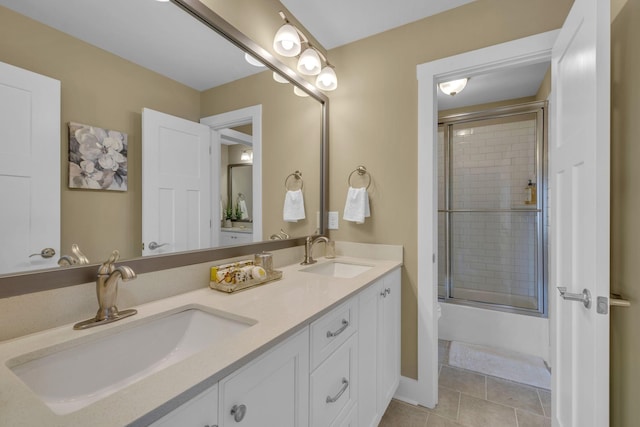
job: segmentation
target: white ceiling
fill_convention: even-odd
[[[48,25],[200,91],[254,74],[263,70],[247,64],[240,50],[173,4],[146,0],[0,0],[0,4]],[[379,33],[470,2],[473,0],[324,0],[320,2],[305,0],[280,0],[327,49]],[[538,64],[528,68],[473,77],[464,91],[452,97],[439,94],[439,108],[445,109],[534,95],[546,71],[546,66]]]
[[[166,3],[148,0],[0,0],[0,4],[6,7],[87,42],[200,91],[244,77],[264,70],[250,65],[244,60],[244,55],[239,49],[172,3]]]
[[[313,35],[325,48],[330,49],[404,25],[469,3],[474,0],[325,0],[321,1],[299,0],[280,0],[287,8]],[[471,79],[464,91],[452,97],[438,91],[438,105],[440,110],[444,110],[536,95],[549,64],[534,65],[506,71],[476,76]]]
[[[464,90],[454,96],[447,95],[438,90],[438,110],[446,110],[487,103],[508,100],[536,95],[551,62],[544,62],[536,64],[475,76],[469,80]]]
[[[422,19],[471,2],[474,0],[324,0],[320,1],[300,0],[280,0],[285,6],[298,20],[327,50]]]

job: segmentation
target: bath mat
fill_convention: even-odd
[[[454,341],[450,344],[449,359],[449,365],[501,378],[520,383],[546,389],[550,389],[551,376],[545,364],[543,359],[516,352]]]

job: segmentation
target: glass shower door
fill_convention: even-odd
[[[444,124],[439,143],[440,160],[439,177],[440,190],[439,205],[439,251],[446,255],[439,257],[439,296],[453,302],[460,302],[542,313],[544,309],[543,293],[542,202],[537,196],[537,188],[543,184],[541,162],[542,147],[541,130],[541,114],[533,112]]]

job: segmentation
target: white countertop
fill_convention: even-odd
[[[138,311],[137,315],[109,324],[82,331],[73,330],[71,324],[18,338],[0,343],[0,426],[106,426],[145,425],[209,387],[253,358],[288,337],[388,272],[400,266],[402,262],[339,256],[336,260],[369,265],[373,268],[351,279],[335,278],[298,271],[304,267],[297,264],[282,268],[283,279],[233,294],[228,294],[205,288],[135,307]],[[7,366],[7,362],[23,355],[43,351],[48,355],[53,348],[61,350],[133,326],[142,319],[159,315],[167,311],[190,305],[201,306],[256,320],[258,323],[219,343],[75,412],[64,415],[55,415]],[[320,258],[319,263],[331,261]]]

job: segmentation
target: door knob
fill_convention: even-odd
[[[56,253],[56,251],[52,248],[45,248],[39,253],[32,254],[28,257],[30,258],[36,256],[40,256],[43,258],[52,258]]]
[[[157,242],[153,241],[149,243],[149,249],[151,250],[155,250],[161,247],[168,245],[168,243],[164,243],[158,244]]]
[[[591,306],[591,295],[589,290],[585,288],[581,293],[568,293],[566,287],[558,287],[559,292],[561,297],[565,300],[582,302],[588,310]]]

